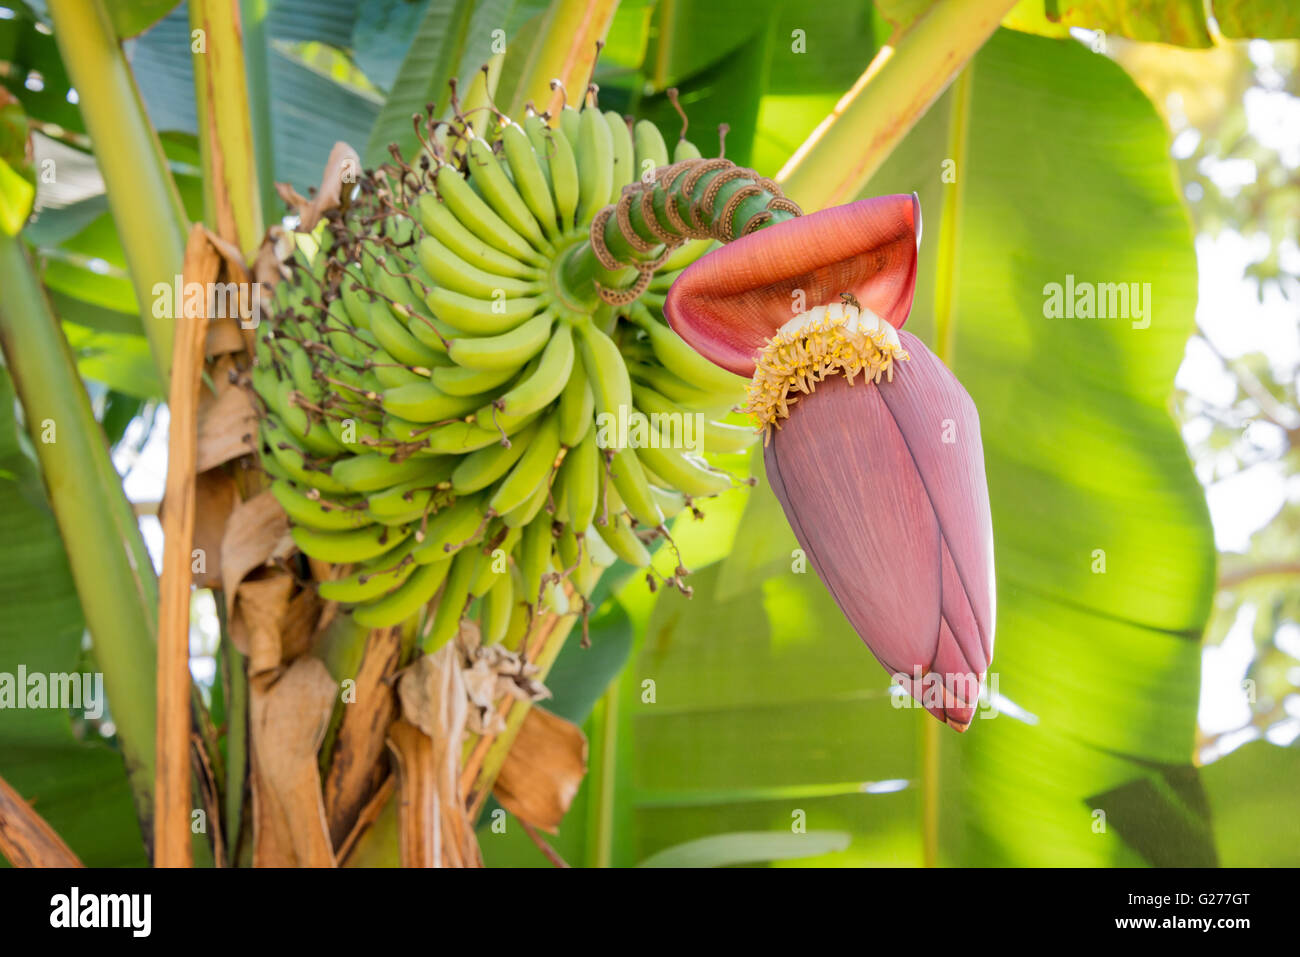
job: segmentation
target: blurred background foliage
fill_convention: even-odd
[[[1176,0],[1155,4],[1026,0],[866,187],[866,194],[917,190],[927,214],[913,331],[936,342],[981,407],[999,561],[998,718],[930,742],[932,718],[897,709],[884,676],[813,576],[792,573],[793,537],[766,487],[731,491],[674,528],[696,596],[655,595],[625,569],[602,582],[589,651],[569,642],[552,672],[553,711],[586,726],[592,769],[553,845],[572,864],[736,864],[783,860],[832,864],[1300,864],[1300,516],[1297,289],[1300,276],[1300,42],[1300,12],[1287,0],[1241,3]],[[927,4],[914,1],[624,0],[617,9],[595,77],[603,107],[656,120],[671,138],[683,123],[665,92],[678,87],[693,139],[710,153],[724,122],[726,156],[774,177],[902,24]],[[53,159],[59,175],[38,192],[38,216],[24,231],[156,557],[166,415],[122,252],[79,112],[41,3],[0,0],[0,78],[34,121],[36,166]],[[429,76],[468,78],[491,51],[479,30],[454,59],[430,39],[439,0],[267,0],[265,20],[249,33],[265,42],[264,77],[253,86],[262,169],[306,192],[335,139],[371,150],[427,100]],[[186,4],[110,4],[189,217],[203,214]],[[1042,286],[1069,273],[1099,281],[1152,281],[1153,328],[1054,324],[1041,318]],[[487,863],[550,866],[529,839],[494,807],[480,833]],[[489,0],[473,14],[505,29],[510,45],[531,43],[547,5],[539,0]],[[218,633],[207,596],[195,606],[195,677],[211,682]],[[513,90],[509,55],[496,61],[503,109]],[[82,736],[112,738],[112,721],[73,725]],[[3,451],[22,478],[20,438]],[[761,458],[726,466],[761,477]],[[130,862],[131,853],[105,849],[101,862]],[[58,627],[66,646],[78,629],[70,617]],[[265,209],[281,209],[264,175]]]

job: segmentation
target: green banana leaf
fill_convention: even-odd
[[[1212,13],[1219,33],[1226,38],[1253,38],[1284,39],[1300,37],[1300,8],[1291,0],[1172,0],[1073,0],[1067,3],[1060,0],[1021,0],[1003,22],[1003,26],[1049,36],[1065,36],[1071,27],[1080,27],[1134,40],[1169,44],[1193,48],[1209,48],[1214,44],[1206,13]]]
[[[1190,766],[1199,686],[1199,637],[1214,590],[1214,546],[1203,500],[1166,405],[1192,319],[1197,285],[1190,229],[1178,198],[1163,125],[1152,107],[1117,65],[1076,45],[1001,30],[974,61],[968,77],[936,104],[869,185],[867,194],[917,190],[925,212],[919,286],[909,328],[934,345],[936,293],[948,283],[952,298],[948,360],[979,406],[994,516],[999,591],[996,720],[978,719],[963,737],[940,727],[940,863],[988,865],[1202,863],[1215,859],[1199,782]],[[631,864],[667,846],[725,831],[786,829],[801,814],[810,829],[845,829],[855,836],[849,851],[821,863],[918,864],[922,855],[919,807],[922,710],[895,708],[886,676],[845,622],[816,577],[795,561],[797,546],[771,493],[762,485],[753,493],[728,559],[694,578],[695,598],[660,597],[621,686],[619,795],[635,809],[614,831],[615,863]],[[1044,286],[1069,275],[1088,282],[1151,282],[1151,321],[1044,318]],[[1132,838],[1133,822],[1153,813],[1186,819],[1158,861]]]
[[[58,708],[18,709],[11,706],[0,710],[0,775],[25,797],[88,866],[142,866],[146,859],[120,754],[101,739],[99,730],[83,717]],[[94,673],[96,665],[81,651],[85,625],[62,544],[33,460],[24,452],[14,421],[0,422],[0,540],[6,544],[0,556],[0,673],[16,681],[21,665],[27,674]],[[16,397],[7,371],[0,367],[0,407],[12,408]]]
[[[1264,741],[1256,741],[1241,747],[1207,767],[1201,772],[1220,853],[1220,861],[1226,867],[1295,867],[1300,861],[1300,818],[1293,813],[1278,813],[1278,809],[1291,807],[1300,791],[1300,748],[1293,746],[1282,748]]]

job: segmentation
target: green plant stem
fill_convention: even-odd
[[[580,104],[594,67],[598,43],[604,40],[618,5],[618,0],[552,0],[538,32],[546,39],[542,45],[533,49],[511,105],[515,115],[521,114],[523,105],[531,101],[539,112],[549,109],[552,117],[558,118],[560,106],[564,100],[559,91],[552,91],[550,83],[557,78],[564,84],[568,104],[576,106]]]
[[[953,87],[947,135],[947,157],[954,162],[955,180],[946,184],[939,226],[935,274],[935,331],[934,348],[936,356],[948,366],[952,367],[955,342],[959,249],[961,230],[963,185],[967,170],[968,138],[974,70],[969,66],[961,72]],[[940,756],[942,724],[927,714],[923,720],[920,762],[923,860],[926,867],[938,866],[940,815]]]
[[[588,792],[589,796],[588,828],[586,862],[589,867],[610,867],[613,859],[613,841],[620,682],[616,676],[601,699],[593,716],[592,765],[589,770]]]
[[[269,0],[241,0],[240,7],[247,86],[248,106],[252,120],[253,139],[261,205],[264,217],[272,217],[282,206],[274,187],[275,152],[271,112],[272,95],[269,76],[269,39],[266,23],[269,11]]]
[[[936,267],[935,330],[935,354],[951,368],[953,361],[956,305],[955,296],[958,279],[958,240],[961,225],[963,186],[965,180],[973,70],[967,67],[954,83],[948,134],[948,158],[954,162],[955,181],[945,184]]]
[[[202,50],[194,43],[192,56],[205,200],[205,217],[223,239],[236,244],[244,253],[252,253],[261,242],[263,230],[252,114],[250,110],[238,0],[189,0],[190,33],[202,32]]]
[[[776,177],[791,198],[808,211],[852,201],[892,151],[994,31],[1017,0],[938,0],[881,49],[860,79],[802,145]]]
[[[920,711],[921,741],[920,753],[922,846],[924,867],[937,867],[940,802],[940,774],[939,759],[940,735],[944,726],[925,711]]]
[[[51,312],[19,239],[0,235],[0,344],[19,396],[67,554],[88,628],[93,638],[145,841],[152,835],[155,740],[157,581],[133,512],[126,499],[60,326]]]
[[[249,694],[246,659],[235,647],[230,639],[223,600],[216,603],[222,628],[223,656],[228,687],[227,704],[225,774],[223,785],[224,815],[224,828],[228,866],[233,866],[238,857],[243,821],[244,794],[248,769],[248,716]]]
[[[101,0],[49,0],[48,6],[62,60],[79,97],[79,104],[106,187],[110,208],[124,250],[147,338],[165,390],[172,359],[173,319],[153,315],[154,284],[165,283],[169,287],[182,275],[187,219],[159,141],[145,111],[134,78]]]

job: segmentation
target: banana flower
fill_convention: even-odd
[[[977,409],[958,379],[918,338],[902,329],[911,308],[916,278],[921,209],[915,195],[872,198],[782,222],[722,246],[686,269],[673,285],[664,308],[669,324],[686,342],[717,365],[750,379],[748,408],[766,431],[766,473],[803,550],[854,629],[896,682],[936,717],[960,732],[969,727],[993,653],[995,602],[991,519]]]

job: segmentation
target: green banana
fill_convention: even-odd
[[[628,376],[627,367],[616,344],[588,319],[577,326],[584,369],[592,387],[596,412],[613,417],[613,424],[623,421],[632,408],[631,382]],[[620,434],[622,430],[615,427],[615,444],[620,445],[625,437]]]
[[[614,147],[609,128],[603,116],[597,108],[581,110],[577,153],[578,167],[580,175],[580,189],[577,225],[588,226],[598,211],[608,204],[613,182]]]
[[[575,352],[571,325],[562,321],[546,346],[534,371],[487,407],[478,411],[475,417],[481,421],[493,420],[499,425],[506,427],[547,406],[563,391],[573,369]],[[493,407],[497,415],[492,416]]]
[[[469,396],[454,396],[443,393],[432,381],[424,380],[387,389],[382,395],[381,400],[385,412],[411,422],[420,423],[438,422],[465,415],[480,405],[490,395],[484,394]]]
[[[346,450],[334,438],[323,424],[316,417],[309,417],[304,409],[298,405],[296,397],[301,394],[295,388],[295,383],[289,378],[278,382],[269,393],[274,400],[274,410],[278,415],[282,426],[308,451],[321,456],[334,456]]]
[[[356,623],[368,628],[382,628],[397,625],[411,617],[433,598],[448,575],[451,562],[444,561],[415,567],[400,585],[383,596],[360,605],[352,612]]]
[[[632,378],[651,387],[686,410],[715,414],[735,405],[739,398],[735,396],[722,396],[715,392],[706,392],[686,384],[661,366],[653,366],[642,363],[628,362],[625,367]]]
[[[753,428],[706,419],[703,428],[703,443],[707,451],[728,454],[743,452],[754,444],[761,434]],[[633,397],[637,408],[651,415],[685,416],[695,414],[685,410],[651,388],[639,383],[633,383]]]
[[[726,473],[711,468],[702,460],[680,449],[651,446],[636,448],[635,453],[645,466],[673,487],[692,497],[704,497],[717,494],[730,488],[732,484],[731,477]]]
[[[615,452],[609,466],[610,478],[627,509],[638,522],[649,527],[655,527],[663,523],[663,516],[654,497],[638,456],[641,450],[628,447]]]
[[[494,247],[466,228],[447,205],[431,193],[424,193],[417,202],[419,218],[426,232],[444,245],[463,260],[480,269],[503,276],[525,279],[537,279],[542,273],[538,268]]]
[[[517,561],[522,577],[522,597],[531,605],[535,605],[540,601],[543,577],[549,568],[554,539],[550,516],[539,516],[524,527],[516,552]]]
[[[343,458],[334,463],[331,472],[333,479],[348,490],[355,492],[372,492],[419,479],[427,481],[431,485],[447,479],[450,471],[448,463],[442,459],[423,457],[411,457],[395,463],[388,454],[381,452],[371,452]]]
[[[558,490],[556,495],[557,503],[562,501],[568,522],[576,528],[585,529],[595,521],[603,465],[597,443],[594,425],[583,440],[567,452],[558,472],[555,484]]]
[[[451,477],[453,491],[460,495],[472,493],[486,488],[505,475],[524,453],[538,431],[538,425],[533,424],[519,433],[509,444],[496,443],[462,457]]]
[[[270,490],[292,522],[321,531],[334,531],[358,528],[373,524],[373,520],[366,514],[365,505],[355,498],[341,501],[324,499],[304,492],[288,481],[277,479],[271,483]]]
[[[673,160],[675,163],[690,159],[697,159],[702,158],[702,154],[698,147],[686,139],[682,138],[677,141],[674,151]]]
[[[479,450],[495,443],[499,443],[503,435],[503,430],[493,427],[490,422],[483,425],[473,422],[458,421],[435,427],[424,433],[422,439],[426,445],[425,452],[436,455],[460,455]],[[514,431],[522,430],[530,420],[518,424]],[[513,433],[505,429],[506,436]]]
[[[624,118],[614,111],[606,111],[603,115],[610,132],[613,157],[611,190],[606,202],[611,204],[619,201],[623,187],[635,181],[638,173],[635,167],[635,149],[632,135]]]
[[[569,377],[560,395],[558,408],[561,442],[566,448],[571,448],[581,441],[591,426],[594,413],[594,396],[582,362],[574,360]]]
[[[407,326],[402,323],[383,302],[372,303],[370,311],[371,329],[382,348],[396,359],[410,366],[427,367],[438,364],[438,352],[414,337]]]
[[[676,517],[686,506],[686,499],[684,494],[676,490],[668,490],[656,485],[652,485],[652,492],[664,515],[666,521]]]
[[[434,236],[425,235],[416,248],[420,266],[433,281],[431,285],[482,299],[491,299],[497,289],[507,295],[520,296],[532,294],[543,287],[538,281],[504,276],[481,269],[469,263]],[[426,304],[437,316],[438,310],[428,293],[425,297]]]
[[[495,370],[520,367],[544,348],[549,339],[555,316],[553,311],[548,310],[530,319],[511,331],[498,335],[482,337],[461,336],[452,340],[448,352],[454,362],[463,367],[481,370]]]
[[[630,309],[629,318],[647,334],[656,357],[662,365],[685,383],[706,392],[715,392],[727,396],[743,396],[747,385],[745,379],[720,367],[706,359],[692,348],[665,323],[657,322],[644,306]]]
[[[625,515],[612,516],[608,524],[595,526],[599,536],[616,556],[636,568],[647,567],[653,558],[645,545],[636,534]]]
[[[518,234],[523,237],[536,249],[547,254],[553,253],[554,249],[546,240],[535,216],[499,162],[495,153],[481,138],[470,139],[466,157],[466,165],[470,179],[494,211]]]
[[[555,564],[562,577],[579,565],[582,548],[579,539],[572,526],[566,523],[560,528],[555,544]]]
[[[539,119],[536,124],[541,130],[536,136],[544,140],[545,149],[537,148],[535,138],[534,144],[538,154],[547,158],[556,208],[562,233],[573,229],[580,196],[580,181],[575,154],[569,138],[559,131],[543,127]]]
[[[294,526],[291,531],[294,542],[302,552],[314,558],[333,563],[347,563],[364,561],[377,556],[399,544],[410,535],[410,530],[379,525],[373,525],[364,528],[341,531],[320,531],[302,526]]]
[[[490,299],[476,298],[450,289],[438,288],[430,291],[425,301],[438,319],[460,332],[476,336],[491,336],[510,331],[537,314],[544,304],[544,299],[537,297],[506,298],[504,290],[495,290],[489,293]]]
[[[668,165],[670,161],[667,147],[660,131],[656,125],[647,120],[640,120],[635,125],[633,134],[636,160],[636,176],[643,182],[652,182],[655,170]]]
[[[515,123],[506,124],[501,137],[504,151],[512,172],[515,185],[529,209],[546,234],[553,240],[559,235],[557,215],[544,158],[538,155],[528,134]]]
[[[489,646],[501,643],[505,637],[509,626],[515,600],[514,583],[514,576],[509,568],[505,574],[498,575],[495,581],[483,597],[480,622],[482,646]]]
[[[509,567],[506,559],[521,536],[523,530],[507,528],[505,535],[490,548],[486,546],[479,550],[480,555],[474,578],[469,590],[471,596],[477,598],[484,596],[501,579],[509,579]],[[488,541],[492,542],[498,536],[489,534]]]
[[[418,566],[408,557],[414,544],[414,537],[408,537],[399,546],[363,563],[350,574],[338,579],[323,581],[318,584],[318,593],[326,600],[353,603],[365,602],[383,596],[404,582]]]
[[[411,553],[415,561],[422,564],[443,560],[469,543],[484,526],[483,501],[482,494],[460,498],[434,515],[422,533],[423,538]]]
[[[551,485],[547,482],[541,482],[530,496],[521,504],[511,511],[504,514],[501,518],[503,524],[510,528],[520,528],[525,526],[536,518],[547,504],[551,497]]]
[[[454,168],[444,165],[439,170],[435,179],[438,192],[443,201],[456,218],[482,240],[499,251],[523,262],[539,266],[546,266],[548,261],[532,247],[529,242],[499,216]]]
[[[430,381],[426,377],[411,371],[410,367],[403,363],[398,363],[395,358],[380,350],[372,354],[371,359],[373,367],[372,371],[380,386],[386,389],[409,384]]]
[[[435,495],[440,490],[425,479],[416,480],[399,484],[371,495],[367,502],[367,511],[378,521],[386,525],[405,524],[421,519],[430,509]]]
[[[427,653],[434,651],[456,636],[462,617],[469,599],[469,588],[477,566],[477,555],[471,550],[464,550],[449,562],[450,568],[428,632],[422,640],[422,648]]]
[[[488,504],[491,514],[502,515],[511,511],[528,500],[540,484],[548,483],[560,447],[558,433],[558,419],[554,414],[544,420],[518,460],[497,487]]]
[[[340,281],[340,297],[348,317],[353,325],[362,329],[369,329],[369,309],[371,302],[371,296],[360,287],[365,284],[365,278],[359,268],[350,266],[345,271],[344,276]]]
[[[432,381],[440,390],[449,395],[465,396],[483,393],[498,387],[513,378],[518,371],[518,367],[486,370],[470,369],[457,366],[448,366],[432,370]]]
[[[328,464],[323,465],[299,444],[283,425],[277,425],[271,417],[262,420],[260,428],[261,438],[288,477],[303,487],[327,494],[347,494],[353,490],[333,478]]]

